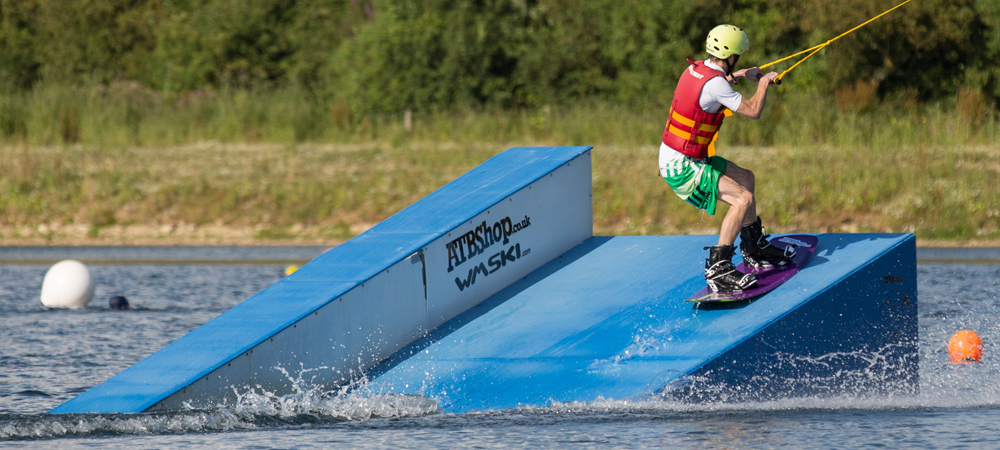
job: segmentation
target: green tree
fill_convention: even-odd
[[[899,0],[706,0],[702,1],[574,0],[219,0],[0,0],[0,90],[30,89],[40,81],[72,85],[104,84],[127,79],[170,92],[225,86],[263,88],[292,85],[306,88],[318,106],[331,99],[343,99],[356,111],[375,112],[462,107],[515,108],[594,100],[639,105],[663,105],[688,57],[704,58],[704,38],[712,26],[728,22],[745,28],[752,44],[741,65],[758,65],[819,44],[897,4]],[[788,78],[796,90],[835,93],[861,83],[876,95],[889,96],[902,92],[917,100],[936,101],[973,89],[988,99],[1000,99],[1000,6],[995,0],[922,0],[913,2],[828,47]]]
[[[374,8],[369,1],[353,0],[298,0],[292,10],[292,24],[288,32],[289,43],[296,50],[284,63],[288,81],[302,86],[317,95],[330,83],[333,73],[331,66],[334,62],[333,55],[345,40],[351,39],[374,15]]]
[[[0,90],[19,89],[27,89],[37,81],[40,64],[35,55],[35,27],[31,19],[37,12],[37,6],[35,2],[30,0],[0,0]]]
[[[360,28],[354,39],[345,42],[334,61],[334,76],[338,78],[333,95],[347,100],[355,110],[385,112],[413,109],[417,110],[475,103],[516,104],[524,81],[517,76],[518,53],[522,48],[531,19],[527,6],[520,6],[509,0],[432,0],[420,2],[398,0],[380,3],[373,21]]]
[[[660,104],[669,99],[674,81],[685,65],[686,57],[704,58],[704,39],[710,29],[721,22],[748,23],[748,31],[755,36],[756,59],[797,48],[805,32],[797,25],[787,24],[785,10],[799,14],[793,1],[768,2],[761,0],[688,2],[679,0],[657,2],[602,0],[579,2],[564,0],[542,0],[532,1],[488,0],[461,2],[442,0],[415,2],[400,0],[380,4],[376,20],[364,26],[355,40],[345,42],[337,56],[337,95],[348,100],[355,109],[374,112],[445,107],[456,105],[536,106],[548,103],[573,102],[591,99]]]
[[[287,35],[294,21],[292,15],[295,0],[219,0],[199,1],[176,0],[164,2],[165,17],[158,23],[155,31],[157,40],[156,54],[159,73],[154,79],[167,90],[188,90],[212,85],[249,86],[264,82],[273,82],[283,78],[286,71],[286,62],[295,51]]]
[[[973,0],[924,0],[910,3],[832,44],[824,50],[829,61],[831,88],[853,85],[858,80],[874,84],[881,95],[907,90],[915,92],[920,99],[931,100],[953,95],[964,80],[966,69],[975,65],[986,54],[974,43],[983,43],[986,28],[975,8]],[[897,0],[845,0],[837,2],[824,2],[816,0],[809,4],[810,10],[816,12],[814,19],[806,22],[806,29],[829,39],[856,26],[899,3]]]
[[[984,24],[985,28],[981,41],[969,42],[965,45],[972,46],[972,51],[979,54],[978,61],[972,65],[967,67],[969,70],[968,74],[969,84],[982,89],[988,98],[995,102],[1000,101],[1000,67],[997,63],[1000,58],[1000,2],[992,0],[977,0],[974,5],[978,18]]]
[[[41,78],[58,83],[104,83],[117,79],[139,79],[149,69],[147,57],[156,44],[149,21],[151,12],[158,8],[158,0],[77,0],[69,2],[58,0],[33,0],[35,4],[31,19],[34,32],[34,49],[39,66]]]

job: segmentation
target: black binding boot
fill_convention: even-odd
[[[711,252],[706,262],[705,269],[705,278],[708,286],[714,292],[732,292],[741,291],[755,285],[757,281],[755,276],[751,274],[744,274],[736,270],[731,260],[734,254],[734,247],[730,245],[704,247]]]
[[[790,245],[781,249],[771,245],[768,239],[770,235],[763,234],[763,229],[759,215],[755,222],[742,228],[740,232],[741,241],[740,244],[740,250],[744,259],[744,263],[748,266],[757,268],[769,266],[781,266],[790,262],[795,255],[795,247]]]

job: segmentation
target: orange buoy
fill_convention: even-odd
[[[979,362],[983,355],[983,344],[978,334],[970,330],[962,330],[955,333],[951,338],[948,345],[948,351],[953,363]]]

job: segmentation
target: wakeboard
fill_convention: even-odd
[[[687,302],[706,303],[713,303],[736,302],[750,300],[761,296],[773,290],[790,279],[804,267],[811,258],[818,243],[818,237],[810,235],[788,235],[774,238],[770,240],[771,245],[781,248],[791,245],[795,245],[796,255],[792,261],[782,266],[768,266],[760,268],[748,267],[742,262],[736,266],[736,270],[745,273],[754,273],[757,278],[757,284],[747,290],[728,292],[713,292],[707,286],[686,300]]]

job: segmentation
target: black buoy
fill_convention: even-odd
[[[112,296],[109,300],[109,308],[113,310],[126,310],[131,309],[127,299],[123,296]]]

